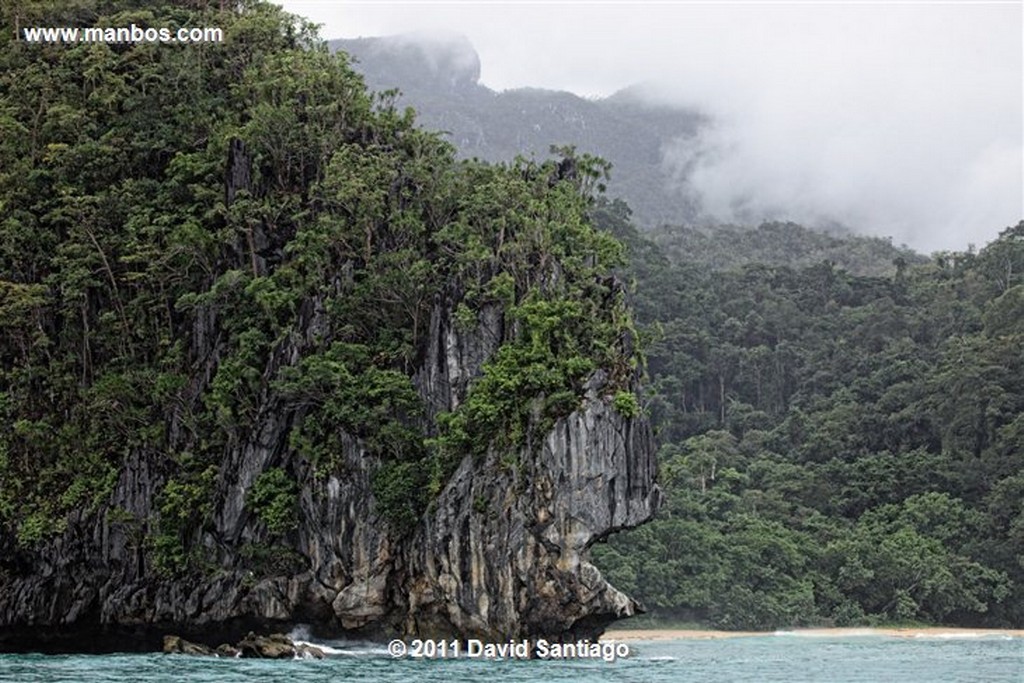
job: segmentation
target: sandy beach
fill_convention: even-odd
[[[864,628],[853,628],[786,629],[772,632],[663,629],[607,630],[602,637],[602,641],[634,641],[641,640],[714,639],[748,637],[781,636],[789,635],[804,637],[834,637],[879,636],[905,638],[964,638],[1003,637],[1024,638],[1024,629],[981,629],[934,627],[914,628]]]

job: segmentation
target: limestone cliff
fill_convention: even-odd
[[[503,638],[537,635],[565,637],[599,632],[608,621],[634,614],[638,605],[606,582],[586,558],[590,545],[615,531],[649,520],[658,501],[650,428],[644,419],[620,416],[603,393],[605,372],[593,374],[580,409],[557,421],[542,443],[523,446],[519,453],[488,452],[483,459],[466,455],[433,505],[413,531],[399,535],[380,515],[369,482],[376,463],[357,438],[346,437],[340,474],[319,478],[310,464],[287,449],[288,429],[295,417],[276,395],[267,395],[246,439],[226,453],[216,487],[214,526],[202,532],[198,542],[213,568],[206,577],[167,581],[148,573],[137,529],[123,520],[150,518],[155,494],[162,482],[155,466],[140,452],[127,457],[111,499],[94,513],[77,512],[62,535],[34,554],[10,548],[19,569],[0,579],[0,649],[52,642],[55,648],[151,647],[167,629],[214,639],[272,622],[310,623],[325,633],[356,631],[362,635],[425,634]],[[450,410],[461,401],[470,382],[506,334],[500,310],[491,309],[475,330],[459,332],[446,306],[438,304],[432,315],[428,357],[414,381],[433,411]],[[245,566],[239,550],[266,533],[245,505],[246,493],[260,473],[275,465],[291,469],[300,483],[299,518],[287,541],[302,563],[289,571],[256,578]],[[300,352],[305,340],[296,337],[272,356],[279,363]],[[309,302],[306,330],[317,329],[317,302]],[[197,324],[198,343],[212,337]]]
[[[344,56],[319,49],[310,28],[268,2],[209,9],[209,22],[234,36],[221,45],[154,53],[143,44],[89,54],[0,43],[0,92],[8,126],[31,132],[0,143],[4,240],[0,253],[0,649],[160,648],[164,633],[221,643],[264,628],[305,622],[326,633],[518,636],[590,633],[637,608],[586,563],[593,542],[650,517],[658,500],[650,435],[635,396],[638,363],[625,293],[613,274],[622,246],[587,220],[608,165],[566,147],[559,159],[492,164],[456,161],[452,148],[363,84]],[[473,81],[478,66],[462,52],[437,52],[437,74],[453,69]],[[177,23],[181,3],[156,3],[145,22]],[[39,25],[69,25],[89,12],[76,13],[39,18]]]

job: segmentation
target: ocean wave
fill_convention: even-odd
[[[826,638],[849,637],[885,636],[885,634],[869,628],[855,629],[830,630],[826,629],[818,630],[811,629],[807,630],[779,630],[775,631],[770,635],[778,637]]]
[[[320,649],[325,655],[333,657],[371,657],[388,656],[388,651],[382,644],[363,640],[329,639],[314,639],[308,626],[298,625],[288,633],[288,637],[297,645],[305,645]]]
[[[793,638],[850,638],[865,637],[931,640],[1010,640],[1021,639],[1022,635],[995,630],[980,630],[976,631],[968,630],[923,630],[883,628],[838,628],[834,629],[780,630],[773,632],[771,636]]]
[[[949,632],[947,633],[939,632],[937,633],[917,633],[913,635],[914,639],[956,640],[996,640],[1005,641],[1014,640],[1015,636],[1007,633],[961,632]]]

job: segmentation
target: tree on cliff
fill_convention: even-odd
[[[286,422],[286,440],[274,446],[277,460],[248,486],[244,505],[260,531],[241,561],[267,572],[310,561],[288,550],[298,498],[296,471],[312,466],[321,478],[345,473],[338,460],[346,439],[357,439],[378,462],[372,489],[396,535],[413,527],[463,455],[497,445],[517,448],[580,403],[586,379],[601,367],[609,371],[608,393],[629,389],[634,375],[629,316],[608,270],[622,258],[619,244],[586,221],[591,179],[603,168],[597,160],[567,151],[561,162],[459,163],[439,136],[416,128],[412,112],[395,110],[393,94],[369,94],[342,52],[331,56],[310,25],[264,2],[114,2],[83,0],[7,5],[0,11],[0,357],[0,546],[30,556],[83,520],[99,519],[135,540],[140,573],[169,577],[213,571],[209,546],[239,542],[210,536],[215,511],[236,476],[225,460],[273,417]],[[432,316],[443,315],[450,303],[462,326],[473,328],[484,310],[501,312],[500,350],[469,389],[464,405],[434,414],[413,381],[425,359]],[[224,30],[223,43],[30,43],[19,39],[15,26],[217,26]],[[154,487],[147,501],[113,501],[112,494],[131,466],[152,472]]]

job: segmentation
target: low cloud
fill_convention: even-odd
[[[883,117],[866,110],[807,111],[787,101],[770,98],[743,110],[709,107],[714,123],[695,139],[679,139],[665,148],[665,165],[690,194],[697,196],[706,214],[719,221],[749,223],[765,219],[787,219],[810,225],[840,223],[859,233],[890,237],[924,251],[964,248],[968,243],[984,243],[1003,227],[1024,218],[1021,165],[1024,157],[1019,137],[983,128],[959,134],[925,115],[915,119],[911,110],[887,111]],[[951,138],[957,135],[971,135],[975,141]]]
[[[925,14],[901,7],[888,25],[874,26],[872,17],[859,11],[846,16],[849,34],[874,39],[874,50],[860,50],[847,44],[830,44],[828,32],[784,36],[792,42],[775,54],[766,40],[759,41],[761,63],[727,61],[716,68],[703,63],[683,69],[683,77],[646,86],[650,99],[696,107],[708,112],[715,123],[696,139],[679,140],[665,148],[665,164],[717,221],[754,222],[764,218],[793,220],[810,225],[840,223],[859,233],[890,237],[926,252],[984,244],[1003,228],[1024,218],[1024,150],[1022,146],[1021,39],[999,41],[994,21],[966,21],[963,7],[933,7]],[[895,27],[916,25],[921,34],[902,34]]]
[[[1022,6],[1018,3],[615,3],[584,5],[577,3],[322,3],[291,0],[285,8],[316,13],[326,37],[350,37],[442,28],[467,35],[481,56],[481,83],[497,90],[527,86],[566,90],[587,96],[604,96],[641,81],[659,85],[646,87],[650,98],[696,108],[712,115],[717,123],[696,140],[677,141],[665,148],[665,163],[701,198],[707,211],[722,220],[756,220],[762,217],[789,218],[803,222],[840,222],[859,232],[892,237],[925,252],[983,244],[1024,217],[1024,148],[1022,144]]]

